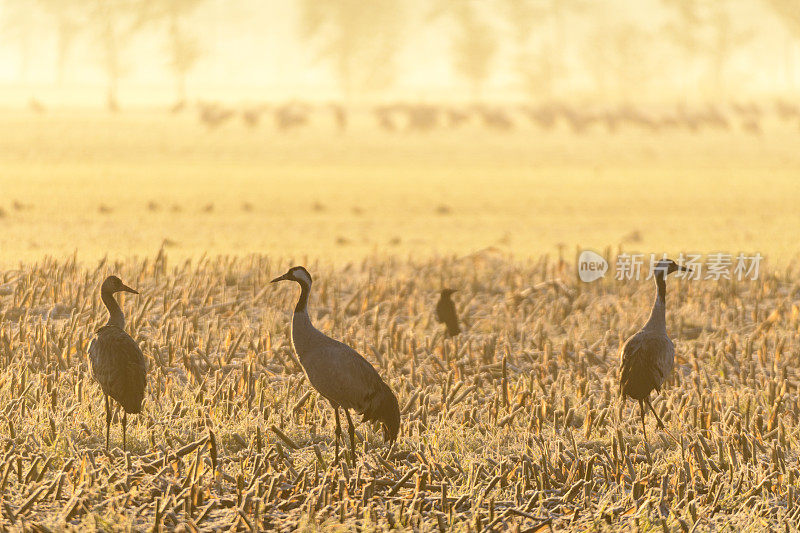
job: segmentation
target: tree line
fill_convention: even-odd
[[[647,55],[652,51],[655,31],[660,42],[671,48],[678,64],[671,69],[689,85],[698,72],[718,96],[725,93],[728,62],[735,51],[755,38],[752,31],[742,29],[735,16],[741,0],[657,0],[661,10],[655,30],[609,9],[609,4],[582,0],[396,0],[297,0],[296,36],[312,51],[315,62],[329,66],[345,101],[391,88],[402,74],[399,55],[421,25],[434,25],[447,42],[452,71],[463,81],[472,100],[480,101],[505,49],[512,55],[511,66],[516,82],[523,92],[541,100],[555,97],[572,68],[569,56],[580,41],[581,68],[591,77],[598,93],[631,96],[643,81],[664,73]],[[36,42],[37,24],[46,18],[56,38],[55,83],[63,84],[76,39],[90,39],[106,79],[108,108],[117,109],[117,88],[128,66],[122,59],[133,38],[142,31],[156,31],[162,40],[164,59],[174,78],[176,102],[187,100],[187,78],[202,58],[204,47],[201,30],[190,18],[210,0],[0,0],[0,46],[17,46],[20,58],[20,80],[26,80]],[[800,39],[800,3],[795,0],[746,0],[770,8],[794,39]],[[794,61],[789,53],[785,62],[788,80],[794,76]],[[592,23],[576,29],[574,21],[582,18]],[[235,9],[237,0],[227,3],[225,13]]]

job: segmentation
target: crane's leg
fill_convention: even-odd
[[[354,469],[355,467],[355,432],[354,425],[348,410],[344,409],[347,418],[348,424],[348,429],[350,441],[351,453],[351,462]]]
[[[341,429],[339,413],[339,406],[332,405],[334,410],[335,416],[335,456],[334,463],[338,463],[339,451],[339,442],[341,435]]]
[[[640,399],[639,402],[640,406],[641,418],[643,428],[645,443],[645,447],[649,443],[648,439],[646,431],[646,427],[645,416],[646,413],[645,408],[645,401]]]
[[[112,416],[111,410],[110,408],[109,399],[108,395],[105,395],[105,400],[106,422],[106,452],[109,448],[109,435]]]
[[[648,396],[644,401],[645,401],[650,409],[653,413],[656,418],[658,427],[660,429],[665,429],[665,426],[663,422],[658,414],[653,407]]]
[[[658,428],[666,432],[676,443],[680,444],[680,442],[665,426],[663,422],[658,414],[655,410],[650,401],[649,395],[644,401],[653,413],[657,420]]]
[[[127,416],[127,412],[124,412],[122,420],[122,425],[123,447],[123,452],[125,452],[126,448],[126,434]]]

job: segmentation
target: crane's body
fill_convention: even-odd
[[[143,355],[137,344],[124,330],[112,325],[105,325],[98,331],[89,348],[91,367],[93,376],[101,386],[103,393],[121,404],[126,413],[137,414],[141,412],[146,382],[146,369]]]
[[[292,322],[292,345],[311,384],[319,393],[333,404],[346,409],[352,409],[366,415],[380,408],[378,399],[390,391],[373,366],[352,348],[321,333],[312,325],[307,313],[295,313]]]
[[[635,400],[645,400],[653,390],[660,392],[661,387],[671,372],[674,364],[674,346],[671,340],[665,335],[642,330],[628,339],[623,347],[623,355],[621,365],[621,373],[623,377],[621,385],[621,390],[623,394]]]

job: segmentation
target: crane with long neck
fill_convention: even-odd
[[[123,407],[122,428],[122,439],[123,452],[126,447],[127,413],[135,414],[141,412],[146,384],[146,366],[144,357],[137,343],[124,331],[125,321],[123,313],[114,296],[116,292],[126,292],[138,294],[138,292],[124,284],[117,276],[108,276],[101,286],[101,299],[110,314],[106,325],[100,328],[91,342],[88,350],[92,374],[101,387],[105,398],[106,428],[106,449],[108,449],[112,410],[111,399],[115,400]]]
[[[656,287],[656,294],[648,320],[642,328],[622,345],[620,352],[620,395],[624,398],[629,397],[639,402],[644,436],[647,441],[645,417],[647,406],[653,413],[660,429],[667,429],[650,401],[650,395],[653,390],[660,391],[661,387],[671,372],[674,365],[674,345],[666,332],[666,276],[673,272],[689,270],[671,260],[667,259],[658,262],[654,267],[654,276]]]
[[[290,269],[283,275],[273,279],[272,283],[287,280],[300,284],[301,292],[293,313],[291,333],[292,346],[311,385],[330,402],[335,414],[336,460],[338,461],[341,430],[339,407],[343,409],[347,418],[351,452],[351,462],[355,467],[355,429],[348,409],[361,413],[364,421],[373,420],[381,422],[385,441],[394,441],[397,437],[400,424],[400,413],[397,398],[372,365],[352,348],[323,334],[313,326],[308,313],[308,302],[312,281],[311,276],[304,267],[298,266]]]

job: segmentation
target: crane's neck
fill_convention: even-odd
[[[310,284],[303,280],[298,281],[298,283],[301,287],[301,293],[295,308],[294,313],[307,313],[307,309],[308,299],[310,291]]]
[[[104,289],[101,292],[101,298],[109,312],[109,317],[107,325],[115,326],[121,329],[124,329],[125,323],[124,316],[120,307],[114,297],[112,291]]]
[[[312,341],[315,337],[315,329],[312,324],[308,313],[307,306],[310,289],[310,284],[303,281],[298,281],[301,287],[301,293],[293,314],[291,329],[292,346],[302,365],[304,365],[305,358],[309,351],[313,352],[313,345]]]
[[[650,316],[644,328],[645,329],[654,329],[666,331],[665,310],[666,286],[664,273],[657,271],[654,276],[656,285],[656,295],[651,312]]]

